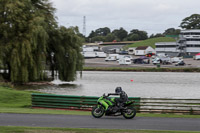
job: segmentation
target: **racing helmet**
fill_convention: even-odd
[[[118,94],[122,92],[122,88],[120,87],[116,87],[115,92],[116,93]]]

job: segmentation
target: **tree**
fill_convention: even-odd
[[[112,32],[112,34],[114,34],[118,39],[119,37],[120,41],[124,41],[122,40],[125,39],[127,37],[128,33],[126,30],[121,27],[119,30],[117,29]]]
[[[163,37],[164,37],[164,35],[160,33],[156,33],[158,34],[153,35],[155,34],[150,35],[150,37],[148,38],[150,38]]]
[[[107,27],[103,27],[105,28],[100,28],[95,31],[97,37],[98,36],[106,36],[110,33],[110,29]]]
[[[112,41],[117,40],[117,37],[111,33],[110,33],[105,37],[105,41],[108,42],[114,42]]]
[[[1,62],[4,68],[8,70],[8,79],[13,82],[24,83],[24,82],[42,80],[44,79],[44,71],[46,62],[51,65],[56,62],[55,67],[57,67],[61,80],[70,81],[74,80],[76,75],[76,71],[82,69],[82,56],[80,53],[81,42],[80,35],[77,28],[73,28],[67,29],[63,27],[58,27],[55,18],[54,14],[55,10],[52,5],[48,0],[0,0],[0,52]],[[55,53],[55,58],[52,62],[51,53]]]
[[[105,37],[109,34],[110,34],[110,29],[107,27],[103,27],[105,28],[100,28],[95,30],[94,32],[93,29],[87,38],[86,37],[87,42],[103,41],[105,41]]]
[[[91,39],[92,42],[101,41],[105,41],[105,37],[103,36],[96,36],[92,38]]]
[[[132,34],[127,37],[127,41],[138,41],[139,39],[139,35],[137,34]]]
[[[50,45],[51,47],[51,51],[50,55],[53,51],[53,62],[55,66],[55,69],[58,71],[59,75],[59,79],[65,81],[71,81],[75,80],[76,76],[76,71],[80,71],[82,70],[83,58],[81,54],[81,49],[82,43],[80,38],[77,33],[78,33],[78,31],[77,27],[72,27],[68,28],[68,29],[63,26],[59,27],[61,28],[56,29],[52,37],[52,41]]]
[[[146,40],[148,38],[147,33],[146,31],[141,31],[137,29],[132,29],[134,30],[131,30],[129,34],[127,39],[130,41],[144,40]]]
[[[47,44],[48,35],[45,27],[47,23],[45,22],[44,15],[38,9],[38,8],[32,5],[32,1],[26,0],[14,0],[16,1],[8,0],[1,0],[0,3],[1,7],[0,8],[0,25],[1,33],[3,33],[0,38],[1,42],[0,43],[2,51],[3,57],[4,66],[8,68],[9,72],[9,79],[13,82],[25,82],[32,81],[40,79],[43,79],[43,74],[42,70],[44,69],[44,65],[42,63],[45,59],[45,55]],[[45,1],[43,4],[47,4]]]
[[[180,33],[180,29],[170,28],[166,29],[168,30],[164,30],[166,31],[162,34],[167,35],[179,35]]]
[[[96,35],[96,33],[92,30],[88,37],[89,38],[95,37]]]
[[[200,14],[192,14],[192,15],[183,19],[181,24],[180,25],[181,28],[184,29],[200,29]]]

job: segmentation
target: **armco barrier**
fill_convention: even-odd
[[[140,101],[140,112],[155,113],[174,113],[189,114],[193,114],[200,115],[200,99],[189,99],[167,98],[141,98]]]
[[[136,108],[138,112],[147,113],[172,113],[191,114],[200,114],[200,99],[184,99],[156,98],[145,98],[133,97],[129,97],[130,100],[134,100],[135,101],[134,105]],[[85,96],[77,96],[61,95],[45,94],[41,94],[33,93],[32,96],[32,107],[35,108],[45,108],[66,109],[72,109],[87,110],[91,110],[93,106],[97,104],[97,101],[99,97]]]
[[[91,110],[93,106],[97,104],[97,101],[99,97],[87,96],[79,96],[61,95],[47,94],[43,94],[33,93],[32,96],[32,107],[35,108],[42,108],[67,109],[72,109],[87,110]],[[134,104],[136,108],[136,109],[140,110],[139,109],[140,98],[138,97],[129,97],[129,100],[134,100],[135,102]]]

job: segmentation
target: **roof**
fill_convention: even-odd
[[[181,30],[181,33],[185,33],[192,32],[190,33],[194,32],[197,33],[195,32],[200,32],[200,29],[188,29],[186,30]]]
[[[123,42],[104,42],[99,45],[121,45],[132,44],[140,41],[125,41]]]
[[[140,46],[135,49],[137,50],[145,50],[150,46]]]

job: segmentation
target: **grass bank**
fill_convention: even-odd
[[[30,107],[31,105],[31,92],[25,91],[20,91],[13,89],[9,87],[0,86],[0,105],[1,109],[3,107],[12,108],[10,107],[15,108],[19,108]]]
[[[58,114],[75,115],[88,115],[89,113],[90,112],[80,111],[75,111],[57,110],[39,109],[32,109],[31,106],[31,91],[28,91],[16,90],[12,88],[3,86],[0,86],[0,113],[26,113],[43,114]]]
[[[143,67],[139,68],[140,67],[136,68],[132,67],[128,68],[114,67],[84,67],[84,71],[120,71],[135,72],[200,72],[200,68],[141,68]]]
[[[74,128],[48,128],[30,127],[11,127],[13,126],[7,127],[1,127],[0,125],[0,129],[1,133],[162,133],[188,133],[188,131],[169,131],[153,130],[128,130],[110,129],[92,129]],[[191,133],[200,133],[200,131],[189,131]]]
[[[169,37],[158,37],[156,38],[152,38],[145,40],[137,42],[136,43],[125,46],[124,48],[127,49],[130,47],[147,46],[152,46],[150,47],[155,48],[155,43],[160,42],[173,42],[177,41],[173,38]]]

